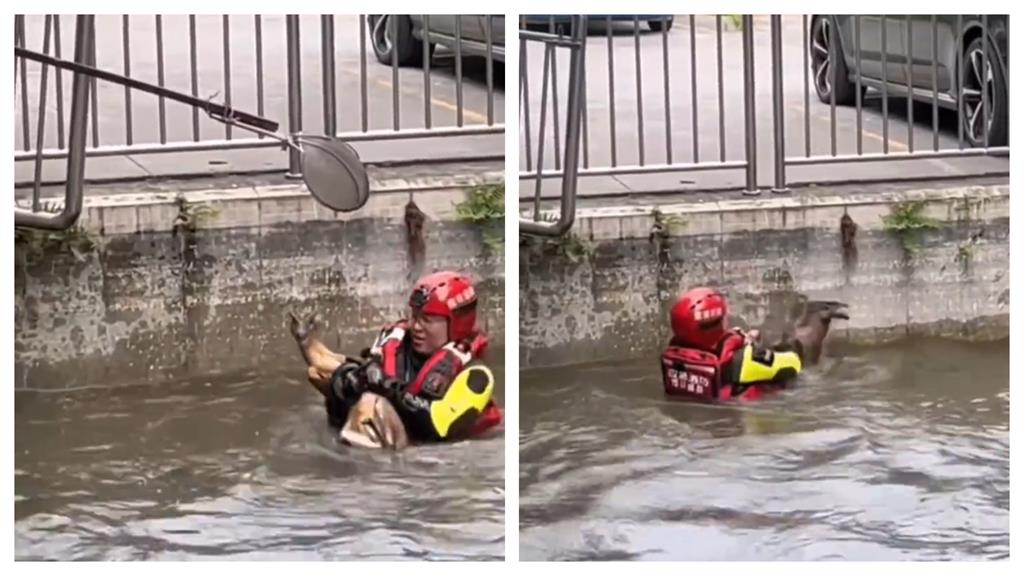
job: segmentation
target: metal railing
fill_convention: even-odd
[[[1003,30],[989,27],[989,16],[943,16],[943,21],[956,19],[941,25],[937,15],[871,16],[842,16],[802,17],[806,49],[804,53],[804,155],[790,155],[786,149],[784,130],[778,130],[776,149],[776,187],[785,187],[785,167],[849,163],[1008,155],[1008,115],[1009,95],[1007,54],[997,52],[992,45],[993,36],[1000,36],[1008,41],[1008,15]],[[808,81],[813,69],[815,76],[814,90],[820,99],[828,98],[830,112],[829,154],[812,154]],[[844,154],[837,152],[837,111],[839,86],[852,87],[856,121],[856,151]],[[881,152],[865,153],[864,98],[868,88],[879,89],[882,121]],[[930,149],[915,148],[915,104],[930,104],[932,145]],[[893,140],[890,130],[890,102],[894,92],[905,104],[906,137],[904,141]],[[879,77],[865,77],[862,44],[865,37],[879,37]],[[781,16],[772,16],[773,77],[781,78],[783,74]],[[955,109],[957,142],[941,146],[940,111],[942,107]],[[916,54],[914,30],[927,39],[928,54]],[[901,50],[890,50],[889,36],[894,32],[902,32]],[[853,79],[838,77],[840,69],[846,70],[854,68]],[[994,130],[1000,135],[997,143],[989,140]],[[849,38],[828,31],[847,30]],[[979,81],[980,86],[971,88],[972,76]],[[999,118],[991,109],[999,101]],[[945,40],[945,49],[940,52],[940,35]],[[872,23],[871,30],[863,23],[866,18]],[[894,143],[905,151],[893,152]],[[975,41],[980,41],[980,50],[974,50]]]
[[[377,15],[365,16],[122,16],[97,16],[96,68],[117,72],[276,119],[288,119],[287,131],[328,134],[351,142],[503,133],[503,124],[495,115],[494,57],[503,58],[503,45],[496,42],[501,24],[495,16],[453,16]],[[277,147],[279,143],[267,138],[240,136],[237,130],[203,118],[199,110],[102,82],[94,82],[91,97],[91,132],[86,151],[87,157]],[[21,101],[16,113],[15,162],[66,158],[71,154],[65,137],[67,96],[62,72],[54,74],[55,94],[46,94],[47,73],[37,74],[38,66],[20,59],[16,63],[16,98]],[[15,44],[59,57],[70,34],[60,24],[70,16],[15,16]],[[472,47],[472,54],[486,57],[485,94],[468,103],[464,94],[464,53]],[[434,65],[435,44],[454,46],[454,71],[448,59]],[[407,82],[399,67],[418,63],[423,67],[422,82]],[[296,175],[302,169],[295,154],[290,155],[289,174]],[[337,19],[346,18],[351,33],[338,34]],[[33,120],[29,102],[39,97],[40,111]],[[37,137],[33,139],[29,129],[35,119]],[[418,40],[409,32],[414,26],[420,31]],[[366,64],[371,58],[380,64],[376,69]],[[447,102],[448,92],[454,92],[455,104]],[[410,113],[419,107],[422,97],[422,115]],[[415,47],[404,44],[414,37]]]
[[[521,232],[553,236],[565,234],[571,227],[575,220],[576,179],[578,171],[578,157],[580,148],[581,126],[584,122],[585,101],[584,84],[584,54],[586,30],[584,17],[577,16],[572,18],[568,36],[520,31],[520,77],[526,74],[526,47],[529,40],[543,45],[543,85],[541,97],[537,168],[535,172],[536,186],[533,221],[520,219],[519,226]],[[548,84],[549,78],[554,78],[551,89],[553,103],[551,109],[555,117],[553,136],[556,168],[564,158],[564,170],[559,170],[562,184],[560,213],[557,222],[540,222],[540,201],[543,178],[544,150],[546,131]],[[556,58],[556,50],[559,46],[569,52],[564,156],[559,149]],[[527,160],[529,164],[529,138],[531,122],[529,103],[529,83],[521,81],[520,86],[521,122],[527,136]]]
[[[586,177],[742,171],[741,192],[759,195],[764,173],[771,168],[771,191],[788,192],[787,168],[883,162],[1009,155],[1006,115],[1009,99],[1005,51],[998,47],[1008,44],[1008,17],[864,16],[772,17],[766,19],[692,16],[593,16],[582,26],[593,34],[583,40],[581,164],[576,172],[560,154],[561,118],[574,118],[575,112],[558,102],[558,90],[571,80],[557,73],[558,58],[549,58],[547,46],[539,67],[539,48],[520,41],[520,182],[537,181],[532,199],[535,220],[539,219],[544,180],[570,179],[574,188],[561,194],[575,194],[576,183]],[[568,29],[563,18],[522,16],[521,38],[535,38],[528,25],[546,29],[550,37]],[[925,131],[914,118],[915,107],[931,106],[931,148],[915,147],[915,134]],[[898,138],[890,124],[906,125],[906,138]],[[771,130],[771,137],[758,140],[759,126]],[[905,104],[897,116],[891,108],[898,98]],[[802,65],[802,75],[784,74]],[[955,113],[956,128],[951,128],[948,115]],[[785,98],[799,94],[796,104]],[[868,138],[879,151],[865,145]]]
[[[64,202],[59,211],[55,213],[41,211],[40,196],[42,157],[42,133],[45,127],[46,64],[42,68],[40,110],[32,205],[28,208],[15,206],[15,225],[45,229],[62,230],[71,227],[81,214],[83,203],[88,110],[90,91],[96,82],[83,74],[73,74],[70,101],[70,115],[68,132],[67,165]],[[77,16],[76,21],[76,36],[74,46],[74,62],[87,65],[93,64],[95,54],[94,45],[95,32],[93,16]],[[25,93],[26,66],[22,61],[22,93]],[[57,90],[60,95],[62,86],[58,79]],[[59,134],[63,141],[63,125]],[[27,128],[24,134],[27,141],[28,133]],[[22,106],[28,107],[25,98]]]

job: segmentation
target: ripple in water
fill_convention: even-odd
[[[15,552],[17,559],[108,560],[233,558],[238,559],[392,559],[501,560],[504,556],[504,454],[502,430],[477,440],[450,445],[418,446],[397,454],[353,449],[338,445],[330,434],[318,395],[291,373],[277,377],[265,373],[232,377],[210,383],[210,377],[165,388],[91,389],[65,393],[17,393],[16,398]]]
[[[986,559],[1009,558],[1008,341],[979,345],[922,339],[887,348],[852,350],[845,357],[828,359],[803,376],[799,387],[763,402],[744,406],[701,406],[665,400],[656,362],[645,361],[526,371],[521,378],[520,557],[525,560],[635,559],[736,560],[793,560]]]

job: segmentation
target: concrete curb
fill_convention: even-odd
[[[446,221],[454,220],[454,203],[460,201],[465,189],[480,185],[501,183],[505,181],[504,172],[492,171],[483,173],[370,180],[371,195],[365,207],[353,213],[336,212],[321,205],[310,195],[304,183],[267,186],[244,186],[227,189],[210,189],[184,192],[179,194],[151,193],[86,196],[78,227],[103,236],[149,232],[171,232],[182,211],[178,204],[178,197],[184,198],[185,208],[207,207],[203,217],[197,221],[197,229],[214,229],[256,227],[311,221],[346,221],[364,219],[401,219],[409,197],[416,193],[416,203],[429,218]],[[63,204],[62,200],[47,202],[58,209]]]
[[[919,189],[906,191],[824,196],[778,196],[752,199],[615,207],[580,208],[577,212],[576,235],[596,241],[649,237],[656,222],[656,214],[674,221],[670,231],[671,236],[692,236],[726,234],[739,231],[788,230],[815,228],[838,229],[840,217],[848,213],[861,230],[884,230],[883,218],[889,214],[893,206],[909,202],[920,202],[924,204],[921,215],[945,222],[955,222],[967,219],[984,221],[1010,217],[1009,184]],[[558,212],[545,212],[556,217]]]

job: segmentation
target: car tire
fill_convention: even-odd
[[[377,59],[382,64],[391,65],[393,57],[397,57],[398,66],[422,65],[423,55],[423,48],[422,41],[413,36],[411,19],[404,15],[369,15],[367,19],[369,38],[372,48]],[[390,26],[397,26],[397,36],[398,48],[396,52],[391,41],[391,33]]]
[[[660,19],[648,20],[648,26],[652,32],[659,32],[663,30],[669,30],[672,28],[674,20],[671,16],[665,20]]]
[[[1008,107],[1007,86],[1002,67],[998,65],[990,65],[992,78],[987,82],[990,95],[987,113],[989,114],[988,142],[989,146],[1005,146],[1008,141]],[[961,85],[965,93],[972,90],[978,93],[980,75],[975,72],[984,58],[984,40],[979,37],[970,43],[964,53],[961,74]],[[980,98],[975,97],[964,101],[962,122],[964,137],[974,147],[981,147],[985,146],[983,126],[977,124],[985,110],[980,107]],[[993,58],[992,45],[989,45],[989,59]],[[973,120],[973,110],[977,112],[978,118]]]
[[[833,87],[835,91],[835,104],[840,105],[847,105],[855,103],[856,93],[856,86],[849,78],[849,73],[838,41],[839,37],[833,20],[827,17],[820,17],[812,22],[808,47],[810,59],[811,71],[814,87],[820,101],[824,103],[831,103]],[[832,84],[833,72],[830,67],[835,62],[834,79],[834,88]]]

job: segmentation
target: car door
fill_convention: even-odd
[[[481,31],[480,42],[485,43],[486,41],[488,21],[490,21],[491,31],[490,29],[491,41],[494,46],[504,46],[504,15],[480,15],[478,18],[478,24]]]
[[[870,77],[879,80],[884,80],[891,84],[905,84],[906,78],[906,52],[904,43],[906,24],[904,17],[896,15],[871,15],[861,17],[862,34],[871,34],[862,36],[862,58],[869,57],[873,63],[870,72]],[[885,41],[883,47],[883,26],[885,31]]]
[[[955,46],[957,41],[956,16],[936,16],[933,28],[932,15],[913,15],[912,20],[911,33],[912,81],[914,87],[929,91],[933,89],[933,63],[934,61],[937,86],[940,93],[952,93],[951,89],[955,71],[949,63],[955,61]],[[933,56],[933,34],[936,41],[934,47],[936,52]]]
[[[460,23],[461,25],[461,38],[463,42],[468,41],[478,42],[482,44],[484,41],[484,32],[482,26],[482,20],[480,15],[462,15]]]
[[[862,78],[878,80],[882,78],[881,67],[881,17],[876,15],[864,15],[859,17],[860,53],[860,71]],[[851,75],[855,75],[857,71],[857,19],[852,16],[835,16],[842,34],[843,45],[846,58],[847,69],[851,71]]]
[[[455,31],[455,15],[449,15],[435,14],[429,16],[429,34],[432,36],[454,37]],[[437,38],[431,38],[430,43],[437,43]]]

